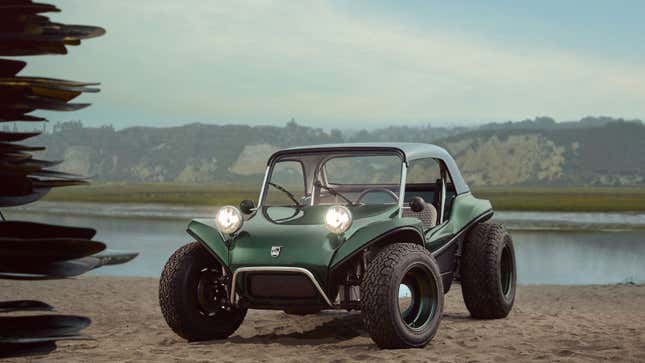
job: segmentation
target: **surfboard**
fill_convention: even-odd
[[[16,300],[12,301],[0,301],[0,313],[5,313],[17,311],[53,311],[54,307],[46,303],[40,301],[34,300]]]
[[[0,223],[0,237],[9,237],[25,239],[42,238],[52,237],[63,238],[92,239],[95,236],[96,230],[92,228],[74,227],[23,221],[5,221]]]

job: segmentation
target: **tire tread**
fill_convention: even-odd
[[[510,237],[503,225],[489,222],[476,224],[470,232],[464,244],[464,250],[461,258],[460,269],[460,274],[463,299],[472,317],[484,319],[496,319],[506,317],[512,308],[513,300],[508,304],[500,298],[503,294],[500,286],[498,272],[498,255],[502,252],[499,248],[504,246],[500,241]]]
[[[159,285],[159,302],[162,313],[169,327],[178,335],[190,341],[194,341],[227,338],[238,328],[246,314],[246,310],[239,310],[239,314],[227,314],[233,319],[214,319],[207,327],[196,325],[194,320],[188,317],[185,310],[187,307],[183,306],[185,283],[182,279],[189,273],[192,263],[211,259],[216,263],[218,262],[197,242],[192,242],[181,247],[169,258],[162,273]]]
[[[361,285],[361,304],[363,324],[373,340],[381,348],[406,348],[411,346],[398,334],[393,320],[399,313],[398,309],[387,303],[392,276],[405,255],[417,253],[428,255],[434,260],[429,251],[422,246],[410,243],[395,243],[382,248],[369,264]],[[437,282],[440,286],[439,293],[440,299],[443,299],[443,290],[440,277]],[[419,346],[424,346],[432,337]],[[441,308],[435,313],[442,314]]]

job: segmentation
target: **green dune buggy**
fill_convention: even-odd
[[[239,207],[227,206],[220,208],[213,219],[193,220],[186,230],[196,241],[182,247],[171,256],[162,273],[160,284],[160,305],[167,323],[176,334],[190,341],[223,339],[235,332],[242,322],[248,309],[276,309],[291,314],[310,314],[325,309],[361,310],[365,329],[380,348],[423,347],[434,337],[442,317],[444,298],[454,280],[460,280],[466,306],[473,317],[487,319],[507,317],[514,303],[516,275],[513,241],[502,225],[489,222],[493,212],[489,201],[475,198],[464,181],[453,158],[443,149],[432,144],[391,143],[325,145],[285,149],[274,153],[269,159],[257,206],[251,201],[242,201]]]

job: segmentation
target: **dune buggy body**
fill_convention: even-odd
[[[494,215],[490,202],[473,196],[451,156],[442,148],[434,145],[406,143],[323,145],[279,150],[269,158],[257,206],[246,201],[244,222],[235,233],[222,233],[213,219],[195,219],[189,225],[187,231],[213,259],[199,270],[208,272],[216,291],[206,297],[200,296],[196,303],[202,308],[215,300],[213,316],[219,311],[244,311],[248,309],[276,309],[299,313],[313,312],[323,309],[357,309],[368,315],[392,314],[404,317],[387,326],[367,318],[368,331],[380,347],[412,347],[425,345],[432,337],[440,319],[443,297],[459,274],[464,242],[476,226],[482,226]],[[335,205],[342,205],[351,215],[351,225],[341,233],[332,233],[325,225],[326,213]],[[381,306],[401,294],[397,287],[407,284],[414,303],[409,308]],[[511,270],[499,282],[503,297],[514,284],[514,255],[511,268],[501,257],[495,274],[501,269]],[[202,337],[183,333],[169,321],[170,326],[181,335],[193,340]],[[487,226],[480,239],[493,238]],[[379,337],[380,331],[392,330],[391,336]],[[168,303],[160,293],[163,309]],[[387,302],[377,300],[388,294]],[[380,284],[380,290],[371,287]]]
[[[249,307],[273,308],[280,309],[290,305],[319,304],[325,308],[348,307],[349,301],[334,303],[332,296],[345,276],[353,257],[370,246],[391,241],[402,241],[419,244],[432,252],[440,266],[445,291],[450,287],[457,267],[457,255],[464,237],[470,227],[491,217],[493,213],[490,201],[475,198],[464,181],[453,158],[442,148],[425,144],[406,144],[386,145],[382,144],[339,144],[287,149],[274,154],[269,160],[265,180],[257,209],[248,219],[236,236],[225,236],[218,231],[212,219],[196,219],[189,224],[188,233],[209,250],[235,280],[235,291],[231,291],[230,300],[234,302],[237,294]],[[328,205],[296,207],[284,206],[263,206],[263,198],[270,186],[265,183],[270,179],[273,163],[305,154],[318,154],[324,157],[346,155],[378,155],[381,153],[399,155],[402,164],[400,180],[405,181],[408,167],[417,160],[430,159],[440,166],[444,179],[430,183],[403,183],[398,204],[368,204],[349,207],[354,221],[342,238],[331,234],[322,223]],[[437,201],[438,220],[435,226],[426,229],[419,219],[405,214],[407,204],[414,196],[422,196],[427,201]],[[259,294],[255,295],[251,285],[243,277],[250,272],[262,276]],[[285,271],[300,275],[285,284]],[[275,248],[279,248],[279,254],[275,256]],[[313,179],[308,182],[313,190]]]

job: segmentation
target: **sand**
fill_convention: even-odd
[[[97,340],[60,342],[56,351],[47,356],[13,359],[17,362],[36,361],[58,362],[169,361],[212,361],[231,362],[258,361],[273,362],[332,361],[336,362],[355,361],[515,362],[520,361],[645,361],[645,286],[539,286],[519,287],[515,308],[507,319],[488,321],[471,319],[462,301],[459,286],[455,285],[447,297],[444,319],[434,340],[425,349],[395,350],[378,350],[363,329],[359,313],[330,311],[304,317],[290,316],[278,311],[250,311],[240,329],[227,340],[202,343],[187,343],[172,333],[166,325],[159,310],[157,294],[158,280],[149,278],[82,277],[73,280],[57,281],[23,282],[0,280],[0,300],[25,298],[42,300],[56,306],[60,313],[76,313],[90,317],[94,323],[85,331]]]

